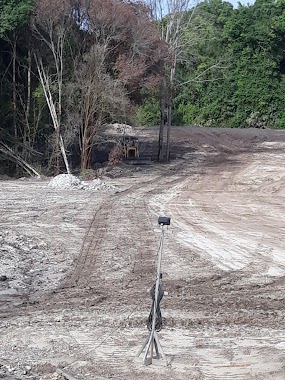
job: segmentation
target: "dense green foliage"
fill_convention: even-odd
[[[160,120],[160,116],[159,101],[156,97],[147,97],[144,101],[143,105],[140,105],[137,110],[136,117],[136,122],[141,125],[158,125]]]
[[[248,6],[240,6],[235,10],[230,3],[219,0],[209,0],[200,3],[195,10],[194,15],[190,10],[184,21],[184,32],[190,44],[185,46],[178,64],[175,92],[173,124],[200,124],[206,126],[239,127],[248,127],[252,126],[261,127],[285,128],[285,114],[284,110],[285,96],[284,90],[285,86],[285,0],[256,0],[254,5]],[[149,113],[149,104],[146,102],[146,109],[147,119],[151,119]],[[144,107],[140,107],[140,113],[143,114]]]
[[[3,36],[6,32],[14,30],[16,28],[20,25],[27,21],[29,15],[34,5],[34,0],[1,0],[0,5],[0,36]]]

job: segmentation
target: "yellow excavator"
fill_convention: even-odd
[[[133,165],[150,165],[151,163],[151,156],[146,156],[144,151],[146,151],[143,147],[145,146],[140,143],[138,138],[133,136],[127,136],[125,135],[121,140],[123,162]]]
[[[136,137],[128,136],[124,136],[122,139],[121,143],[122,143],[123,158],[126,159],[132,159],[130,160],[138,159],[139,157],[139,141]]]

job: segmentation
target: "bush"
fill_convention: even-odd
[[[274,128],[281,129],[285,129],[285,113],[283,113],[276,121],[274,125]]]
[[[116,144],[109,154],[108,161],[109,165],[111,166],[115,166],[119,164],[122,160],[123,156],[122,147],[120,143]]]
[[[159,101],[156,99],[152,97],[153,98],[149,98],[138,108],[136,116],[136,120],[139,125],[158,125],[160,121],[160,112]]]
[[[198,111],[196,106],[188,102],[189,103],[183,104],[184,103],[179,104],[178,108],[178,112],[181,116],[182,124],[185,125],[189,125],[195,123],[195,121]]]

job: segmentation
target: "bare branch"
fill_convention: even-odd
[[[214,81],[222,79],[221,78],[211,79],[206,79],[198,81],[198,79],[202,77],[204,75],[211,70],[215,68],[222,69],[226,69],[230,67],[226,66],[220,66],[220,62],[215,64],[214,64],[206,69],[198,75],[196,77],[184,82],[177,84],[177,86],[182,86],[189,83],[194,82],[209,82]]]
[[[4,143],[0,141],[0,151],[7,156],[13,161],[17,163],[19,165],[31,176],[35,175],[36,177],[40,177],[40,174],[29,164],[23,159],[19,156],[19,154],[14,152],[11,148]]]

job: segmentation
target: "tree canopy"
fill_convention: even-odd
[[[174,113],[172,123],[181,125],[198,124],[206,126],[237,127],[248,127],[253,126],[277,128],[285,128],[284,101],[284,85],[285,63],[284,47],[285,27],[284,19],[285,15],[285,0],[256,0],[254,5],[246,6],[241,5],[235,10],[231,3],[220,0],[201,1],[194,10],[190,9],[184,17],[182,26],[188,43],[184,45],[183,53],[177,68],[178,73],[175,86]],[[150,111],[150,100],[154,97],[150,93],[150,97],[140,109],[139,118],[141,123],[153,121],[153,116],[157,114],[154,104],[152,115]]]
[[[7,32],[12,31],[16,28],[21,25],[28,20],[28,18],[33,8],[34,4],[34,0],[1,0],[0,7],[0,36],[3,36]]]

